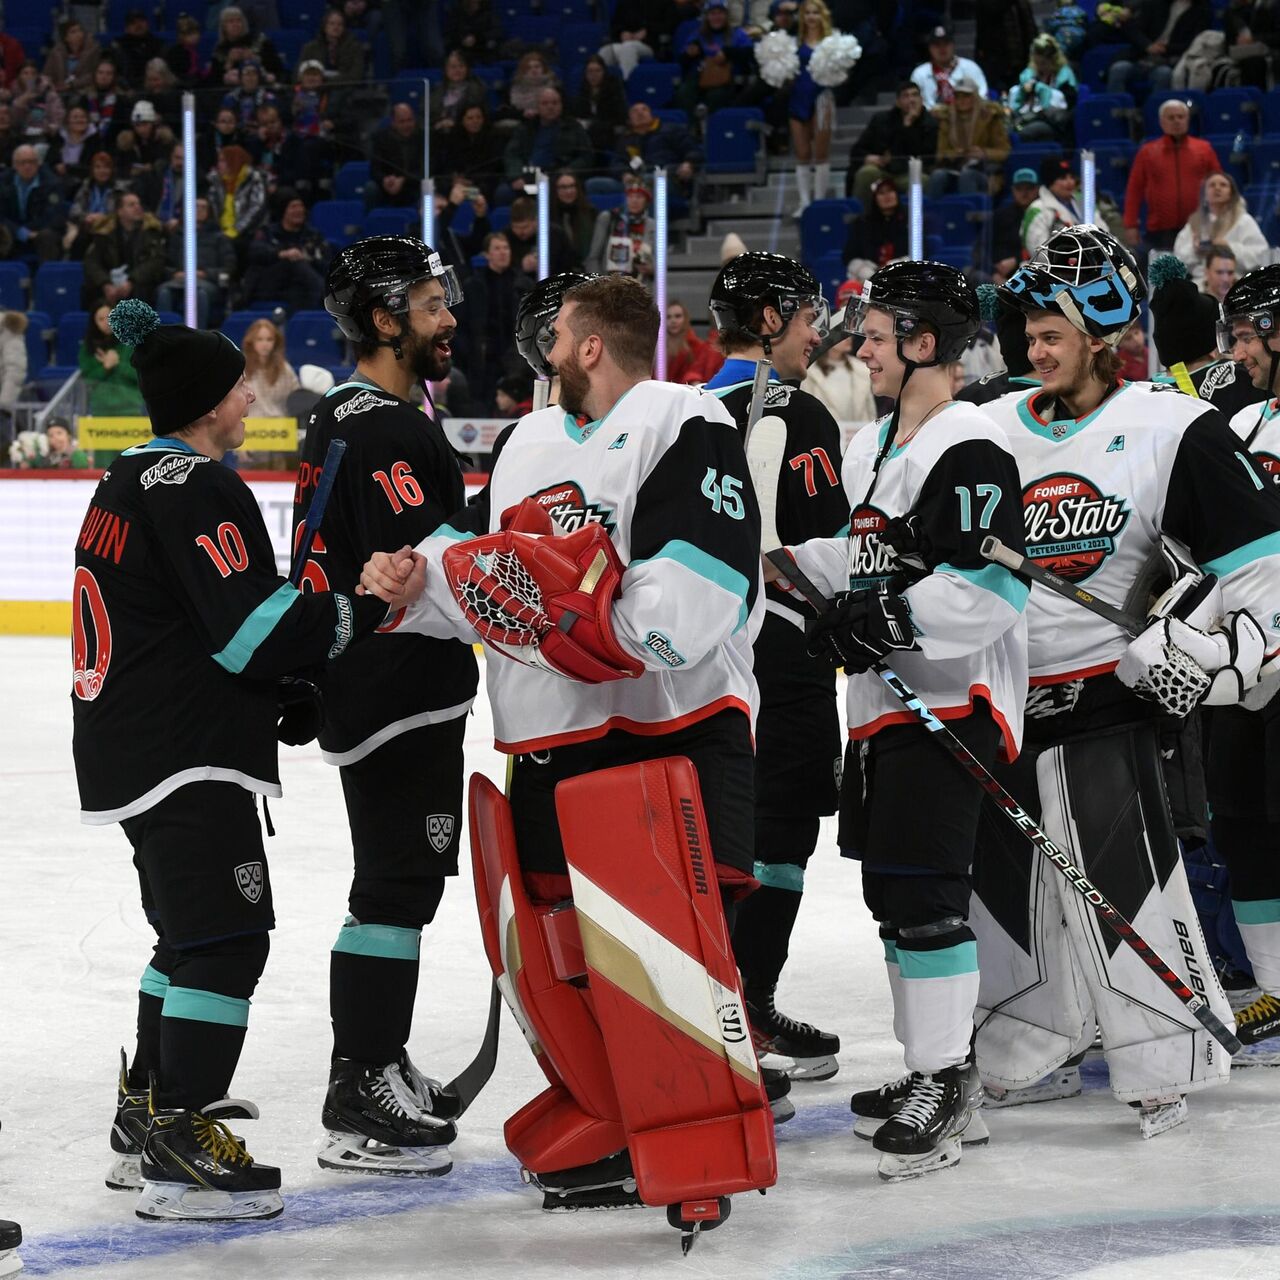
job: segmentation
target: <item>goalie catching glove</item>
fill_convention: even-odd
[[[839,593],[830,608],[821,617],[806,623],[807,648],[811,656],[831,658],[843,665],[848,674],[865,672],[893,651],[918,650],[907,600],[882,588]]]
[[[1251,614],[1243,610],[1222,616],[1221,594],[1215,575],[1181,577],[1154,604],[1147,629],[1131,642],[1115,671],[1118,679],[1141,695],[1155,701],[1173,716],[1185,717],[1198,705],[1225,706],[1239,703],[1258,685],[1265,654],[1265,635]]]
[[[571,533],[561,533],[538,503],[530,499],[503,515],[501,532],[458,543],[445,551],[441,561],[450,587],[465,617],[487,646],[515,660],[565,678],[591,684],[641,676],[644,665],[624,650],[614,634],[611,617],[613,603],[619,596],[623,566],[605,529],[595,522]]]

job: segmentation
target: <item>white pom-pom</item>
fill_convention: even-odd
[[[762,79],[773,88],[781,88],[797,76],[800,69],[799,58],[795,38],[784,31],[773,31],[766,34],[756,45],[755,52]]]
[[[809,73],[815,83],[825,88],[834,88],[844,83],[853,67],[862,55],[862,48],[855,36],[842,33],[834,33],[822,40],[815,49],[809,63]]]

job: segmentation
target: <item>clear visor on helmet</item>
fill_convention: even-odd
[[[866,338],[865,324],[868,316],[873,312],[892,316],[894,337],[907,338],[915,334],[919,323],[918,318],[883,302],[874,300],[866,289],[863,296],[851,297],[846,307],[843,323],[848,335],[860,339]]]
[[[1256,337],[1264,341],[1277,333],[1277,320],[1272,312],[1262,311],[1251,313],[1237,313],[1223,317],[1216,323],[1217,347],[1219,354],[1230,357],[1238,340]]]
[[[781,297],[778,301],[778,307],[783,318],[783,327],[806,306],[813,307],[814,316],[811,322],[821,336],[825,336],[830,326],[830,309],[820,292],[814,295],[798,296],[793,295]],[[735,305],[724,302],[710,302],[709,309],[714,326],[720,333],[744,331],[754,337],[775,339],[781,336],[782,329],[773,332],[756,334],[743,328]]]
[[[432,253],[429,260],[432,270],[432,278],[441,284],[445,292],[444,304],[447,308],[452,309],[464,300],[464,293],[460,282],[453,267],[442,263],[438,254]]]

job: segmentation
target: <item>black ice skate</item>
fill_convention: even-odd
[[[851,1096],[850,1109],[857,1117],[854,1128],[855,1137],[871,1140],[887,1120],[898,1114],[912,1091],[913,1075],[909,1073],[874,1090],[861,1091]],[[967,1062],[963,1068],[962,1086],[970,1116],[961,1134],[962,1142],[970,1146],[981,1146],[990,1142],[990,1134],[980,1109],[984,1104],[982,1085],[974,1062]]]
[[[874,1147],[882,1153],[878,1173],[883,1180],[903,1180],[954,1166],[960,1160],[962,1135],[976,1113],[969,1110],[965,1083],[966,1066],[955,1066],[932,1073],[912,1073],[910,1091],[896,1114],[884,1121],[872,1139]]]
[[[447,1145],[456,1139],[455,1125],[425,1109],[419,1095],[402,1074],[399,1062],[377,1067],[339,1058],[332,1063],[330,1081],[321,1118],[327,1133],[317,1160],[322,1168],[394,1176],[442,1176],[453,1168]]]
[[[0,1277],[14,1275],[23,1268],[23,1262],[16,1252],[22,1241],[21,1227],[15,1222],[7,1220],[0,1220]]]
[[[422,1110],[442,1120],[456,1120],[459,1100],[455,1095],[446,1091],[441,1081],[425,1075],[412,1062],[407,1051],[403,1051],[398,1064],[401,1076],[408,1085]]]
[[[1280,1035],[1280,1001],[1270,994],[1262,993],[1255,1000],[1236,1012],[1236,1034],[1242,1044],[1249,1045]]]
[[[521,1178],[544,1192],[542,1209],[547,1212],[566,1212],[644,1207],[639,1197],[629,1152],[626,1148],[591,1164],[557,1171],[536,1173],[526,1168],[521,1168]]]
[[[748,1017],[757,1054],[772,1054],[792,1060],[792,1065],[784,1069],[792,1080],[825,1080],[833,1077],[838,1071],[837,1055],[840,1048],[839,1036],[824,1032],[807,1023],[798,1021],[776,1010],[774,988],[746,990],[745,995]]]
[[[157,1110],[153,1107],[141,1158],[142,1193],[135,1210],[140,1219],[222,1221],[276,1218],[284,1206],[279,1191],[281,1180],[279,1168],[257,1164],[226,1125],[192,1109]]]
[[[786,1072],[778,1069],[761,1066],[761,1075],[767,1100],[768,1100],[775,1125],[784,1123],[795,1116],[795,1107],[788,1097],[791,1086],[790,1078]]]
[[[143,1185],[140,1162],[149,1121],[149,1092],[147,1088],[132,1085],[129,1080],[126,1055],[123,1047],[120,1052],[120,1072],[118,1080],[117,1110],[110,1134],[110,1145],[115,1157],[104,1183],[110,1190],[139,1191]],[[200,1109],[207,1118],[221,1121],[259,1118],[259,1111],[255,1104],[244,1099],[223,1098]]]

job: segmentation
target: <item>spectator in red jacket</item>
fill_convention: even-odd
[[[715,344],[698,338],[691,325],[688,310],[681,302],[671,300],[666,307],[667,380],[674,383],[689,384],[702,384],[713,376],[723,364],[725,357]]]
[[[1212,145],[1206,141],[1189,135],[1190,112],[1187,103],[1170,98],[1161,105],[1159,116],[1163,136],[1145,143],[1138,151],[1131,171],[1125,197],[1124,220],[1128,241],[1135,246],[1141,242],[1140,224],[1144,207],[1146,216],[1146,242],[1151,248],[1170,249],[1181,227],[1198,207],[1202,182],[1212,173],[1222,168]]]

